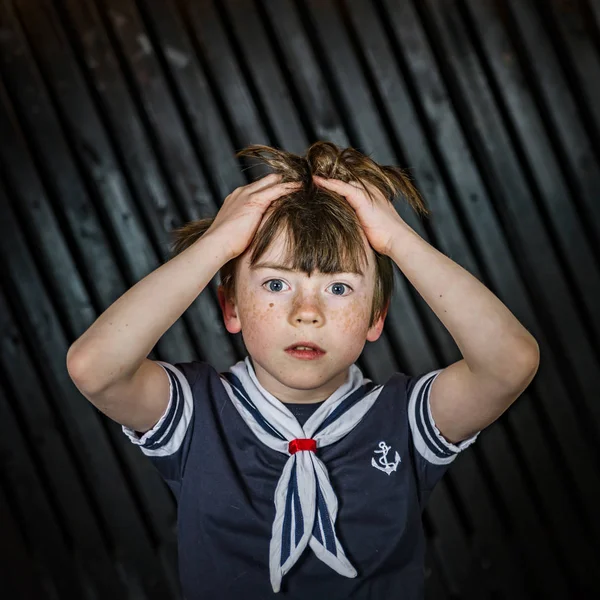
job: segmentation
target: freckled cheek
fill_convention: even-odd
[[[368,329],[368,321],[370,314],[369,310],[361,303],[357,303],[348,307],[343,310],[337,311],[332,315],[336,322],[343,332],[347,334],[365,334]]]
[[[269,330],[269,325],[278,318],[277,315],[279,311],[273,302],[269,302],[258,294],[252,293],[246,293],[243,305],[239,305],[239,314],[244,334],[249,337],[264,337],[264,333]]]

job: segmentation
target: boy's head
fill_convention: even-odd
[[[379,165],[352,148],[342,150],[327,142],[318,142],[310,147],[304,157],[263,146],[249,146],[237,155],[256,158],[268,164],[274,172],[281,173],[284,181],[300,181],[305,183],[299,190],[274,200],[266,211],[254,237],[246,251],[222,267],[220,274],[219,299],[227,330],[231,333],[241,332],[261,384],[270,381],[269,391],[295,399],[289,390],[297,390],[300,396],[329,382],[333,392],[344,380],[348,366],[355,362],[367,341],[375,341],[381,334],[393,287],[393,267],[391,259],[374,251],[369,244],[355,212],[346,199],[313,183],[312,175],[373,184],[389,198],[401,193],[416,210],[427,213],[420,196],[401,169]],[[188,224],[176,231],[175,254],[179,253],[199,238],[210,226],[212,218]],[[316,360],[298,360],[284,350],[300,340],[315,343],[327,352]]]

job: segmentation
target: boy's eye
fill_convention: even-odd
[[[346,292],[352,291],[352,288],[348,284],[337,282],[330,285],[329,287],[332,291],[332,294],[340,296],[348,295]],[[268,291],[273,292],[279,292],[283,290],[286,284],[280,279],[271,279],[261,285],[266,286]]]
[[[267,289],[272,292],[277,292],[281,291],[284,285],[285,285],[283,281],[278,279],[271,279],[263,284],[263,286],[267,286]]]
[[[344,294],[344,289],[351,290],[352,288],[346,284],[337,282],[333,284],[329,287],[332,289],[332,294],[342,296],[346,294]]]

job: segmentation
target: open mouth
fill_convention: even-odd
[[[326,352],[316,344],[304,342],[302,343],[295,344],[285,349],[286,353],[296,358],[307,360],[315,359],[325,355]]]

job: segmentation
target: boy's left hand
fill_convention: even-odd
[[[386,198],[379,190],[369,183],[365,183],[371,194],[373,202],[358,182],[344,182],[340,180],[324,178],[314,175],[313,178],[316,184],[335,192],[345,197],[356,212],[362,227],[370,244],[374,250],[381,254],[390,256],[392,251],[392,242],[398,234],[398,226],[408,226],[394,208],[391,201]]]

